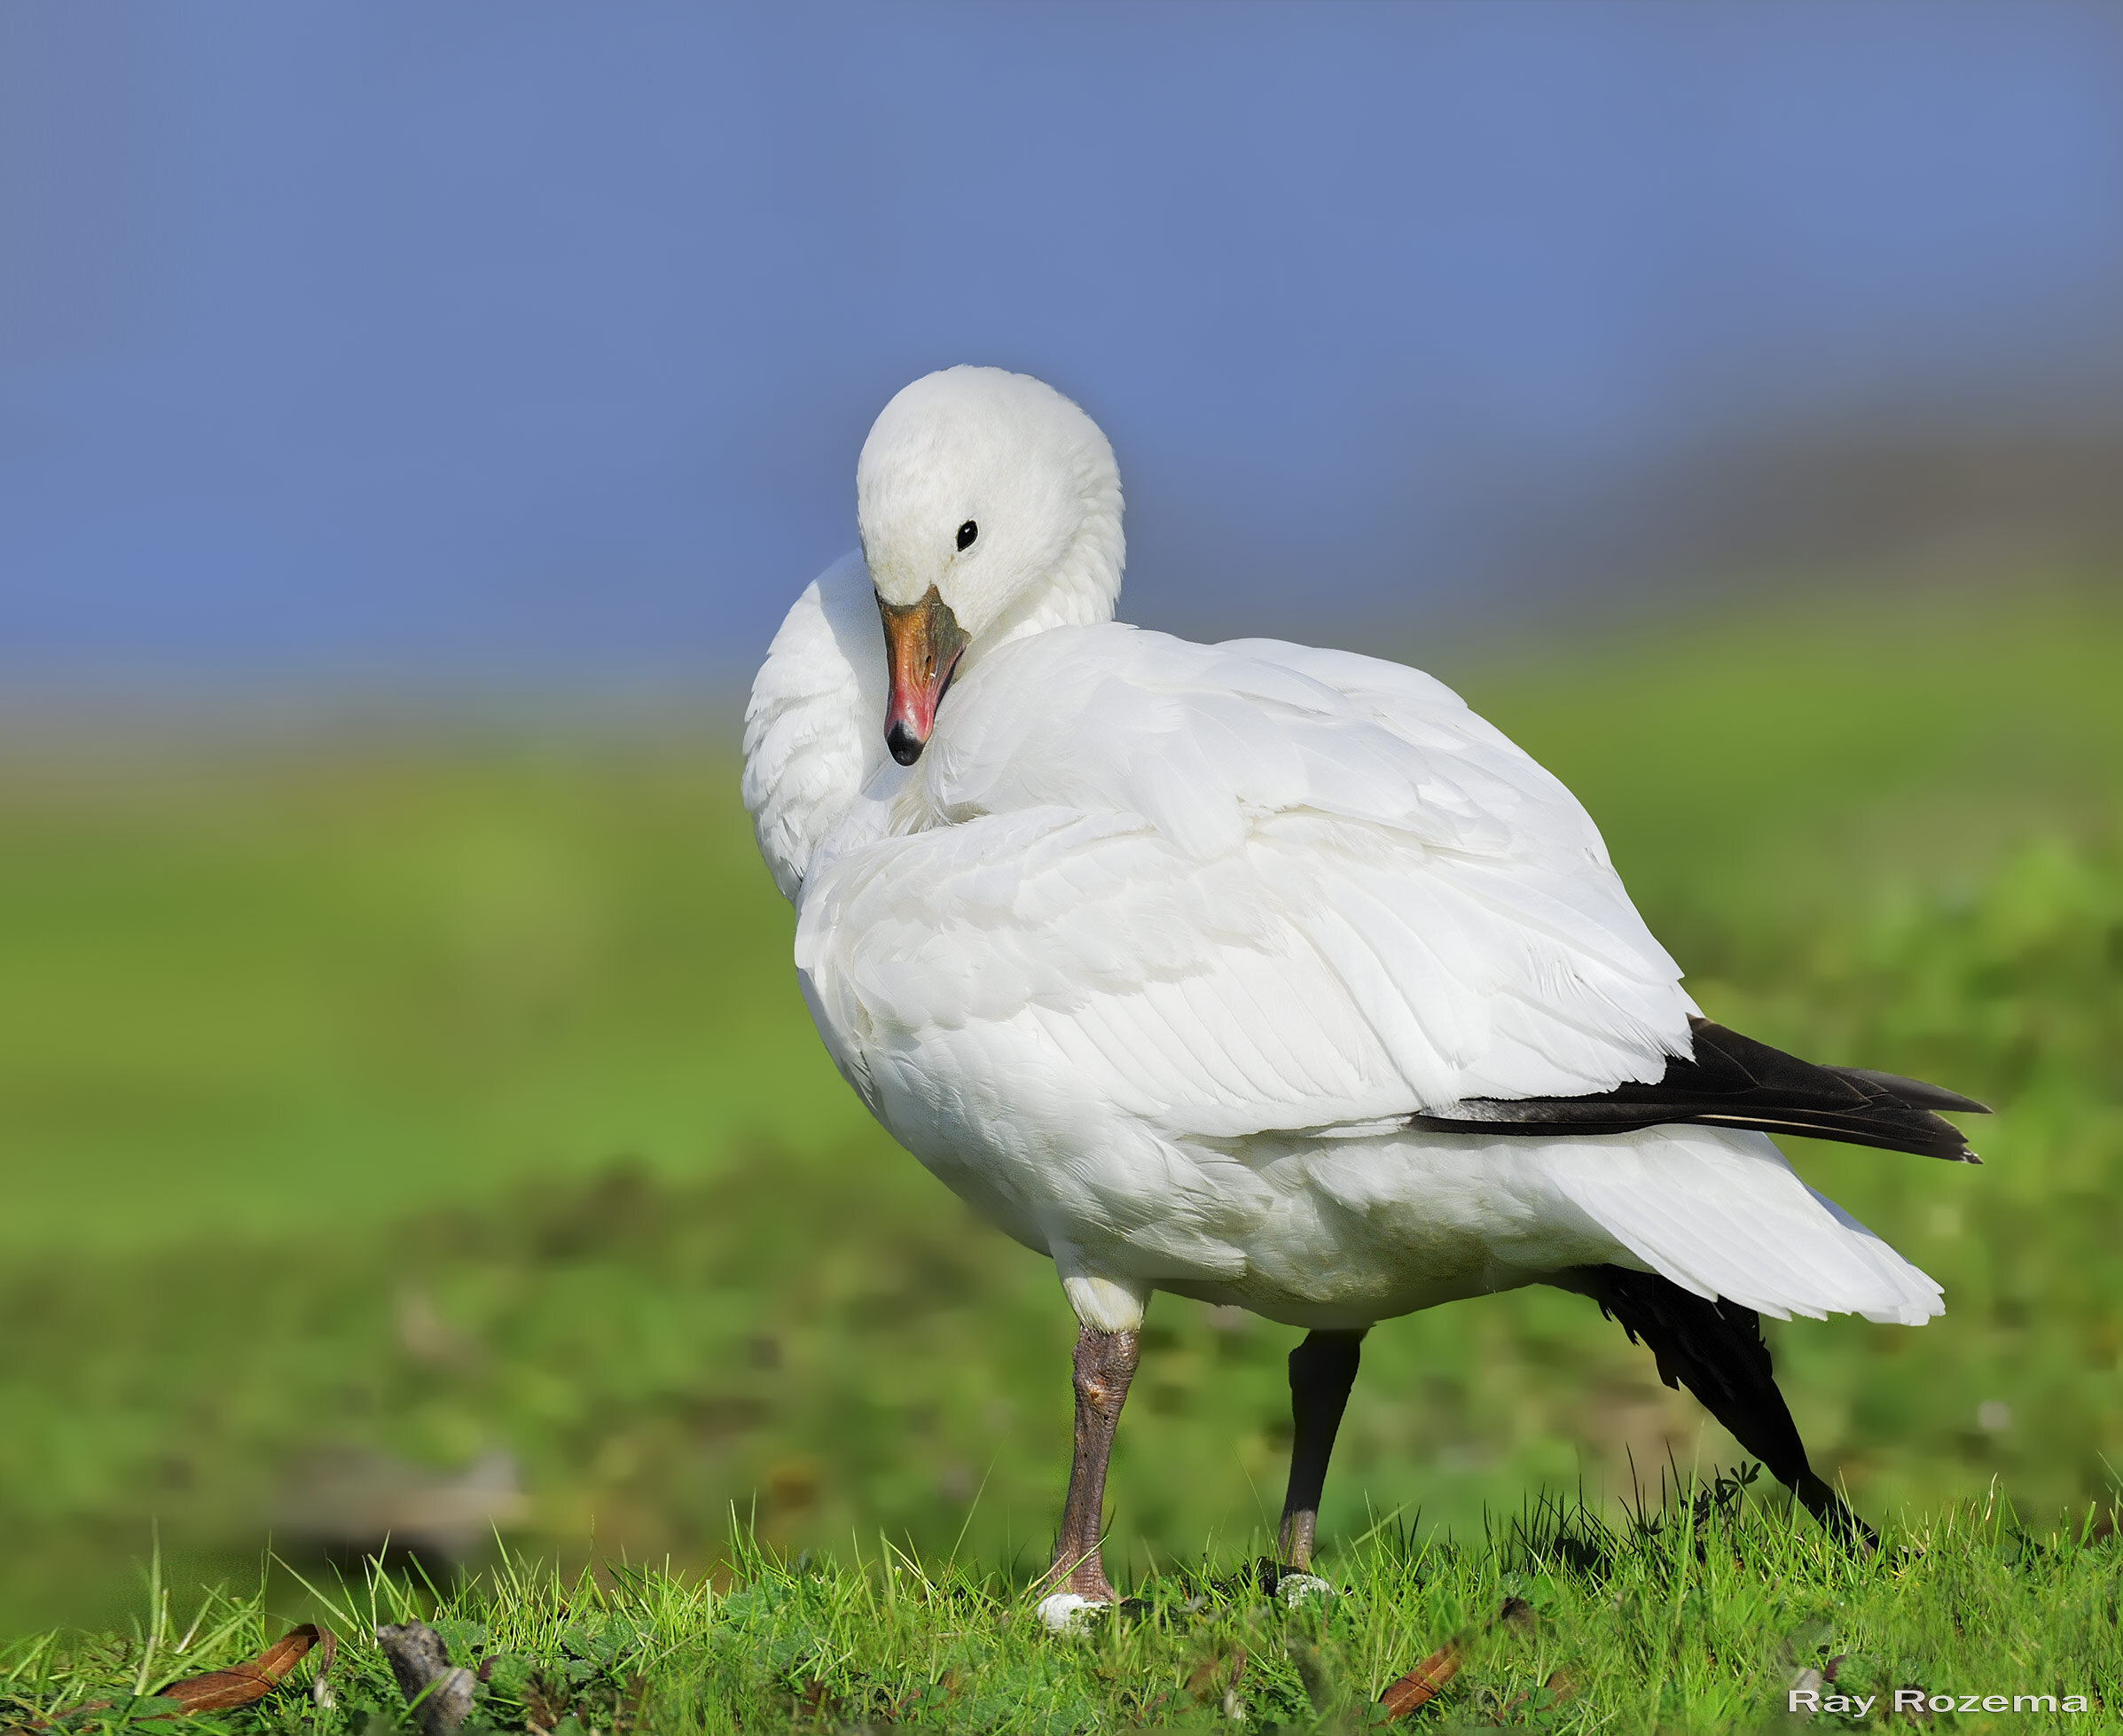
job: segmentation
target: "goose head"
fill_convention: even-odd
[[[1120,483],[1110,445],[1092,419],[1069,400],[1034,378],[992,368],[959,366],[928,375],[902,389],[881,412],[862,449],[858,468],[858,507],[862,548],[883,622],[889,682],[883,731],[893,759],[907,766],[920,757],[953,677],[986,651],[1032,631],[1109,620],[1117,596],[1124,552]]]

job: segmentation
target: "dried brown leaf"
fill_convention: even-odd
[[[1456,1638],[1386,1687],[1379,1699],[1388,1718],[1396,1719],[1407,1716],[1431,1700],[1459,1670],[1464,1656],[1464,1644]]]
[[[1439,1649],[1386,1687],[1379,1700],[1388,1719],[1404,1717],[1432,1700],[1459,1670],[1474,1638],[1500,1623],[1523,1636],[1532,1634],[1537,1625],[1534,1611],[1525,1601],[1516,1597],[1506,1599],[1491,1622],[1453,1637]]]
[[[158,1690],[156,1697],[177,1701],[179,1712],[153,1715],[157,1718],[238,1708],[253,1703],[272,1691],[314,1646],[322,1649],[316,1678],[321,1682],[335,1656],[337,1641],[333,1630],[310,1623],[294,1630],[250,1662],[174,1682]],[[0,1736],[34,1736],[59,1727],[54,1722],[40,1718],[27,1724],[12,1726]],[[114,1702],[106,1699],[86,1702],[61,1715],[63,1720],[109,1709]]]
[[[176,1701],[184,1714],[234,1709],[253,1703],[272,1691],[314,1646],[321,1648],[319,1674],[329,1669],[336,1652],[336,1638],[333,1631],[312,1623],[296,1628],[249,1662],[171,1683],[159,1690],[161,1697]]]

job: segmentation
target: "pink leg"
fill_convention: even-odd
[[[1054,1556],[1045,1583],[1051,1591],[1074,1593],[1101,1602],[1118,1601],[1101,1568],[1101,1539],[1104,1485],[1116,1427],[1139,1358],[1138,1340],[1135,1331],[1103,1332],[1083,1326],[1074,1352],[1075,1443],[1071,1471]]]

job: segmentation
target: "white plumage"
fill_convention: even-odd
[[[1205,646],[1110,622],[1121,566],[1119,481],[1102,436],[1073,404],[1022,377],[962,368],[915,383],[879,418],[858,471],[865,549],[829,568],[792,608],[756,682],[747,721],[744,795],[777,883],[797,908],[796,964],[817,1027],[843,1075],[897,1139],[991,1221],[1054,1260],[1080,1317],[1106,1333],[1132,1327],[1157,1288],[1316,1327],[1349,1327],[1572,1268],[1615,1263],[1776,1316],[1845,1311],[1915,1324],[1941,1310],[1939,1286],[1800,1180],[1763,1134],[1691,1125],[1553,1139],[1410,1131],[1406,1118],[1471,1098],[1576,1097],[1659,1076],[1692,1043],[1680,973],[1633,909],[1590,817],[1560,783],[1430,676],[1375,658],[1258,639]],[[922,598],[967,638],[958,666],[932,678],[934,731],[911,766],[887,756],[883,719],[897,702],[879,607],[907,613]]]

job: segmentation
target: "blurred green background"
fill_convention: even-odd
[[[1069,1456],[1068,1315],[1048,1265],[983,1227],[869,1123],[810,1031],[787,958],[792,922],[753,853],[727,716],[623,731],[342,725],[13,739],[0,785],[0,1626],[108,1615],[155,1536],[178,1576],[254,1575],[267,1538],[295,1560],[411,1540],[434,1559],[475,1558],[494,1529],[552,1557],[717,1561],[735,1513],[779,1547],[875,1551],[881,1538],[1031,1565],[1043,1558]],[[1985,1167],[1794,1143],[1802,1171],[1945,1283],[1947,1317],[1917,1331],[1846,1320],[1771,1326],[1782,1378],[1816,1458],[1876,1519],[1997,1488],[2037,1512],[2112,1495],[2123,1447],[2123,619],[2111,570],[2039,570],[1902,591],[1825,582],[1730,613],[1515,649],[1404,645],[1575,787],[1711,1016],[1811,1056],[1935,1078],[1999,1107],[1972,1129]],[[1330,1539],[1387,1512],[1463,1528],[1555,1484],[1620,1498],[1637,1473],[1733,1457],[1733,1445],[1582,1300],[1535,1291],[1388,1324],[1371,1339],[1322,1521]],[[1255,1542],[1281,1504],[1289,1330],[1161,1297],[1114,1466],[1115,1560],[1128,1568]]]

